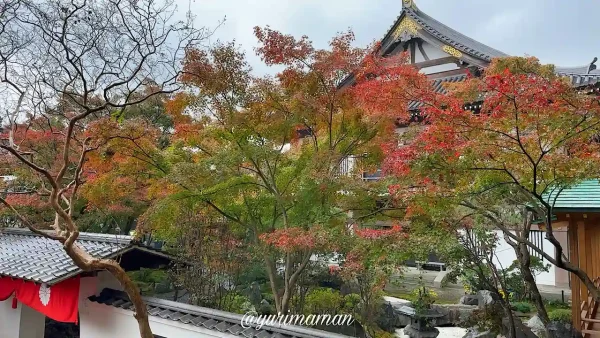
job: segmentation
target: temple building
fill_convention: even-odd
[[[444,93],[445,89],[444,84],[464,81],[469,74],[476,76],[480,75],[494,58],[505,57],[509,55],[468,37],[445,25],[420,10],[413,0],[402,0],[402,11],[382,39],[379,53],[383,56],[391,56],[404,52],[409,52],[410,63],[428,76],[437,92]],[[570,261],[586,271],[596,285],[600,285],[600,185],[598,181],[589,181],[570,189],[562,192],[555,209],[557,221],[554,225],[555,236],[566,251],[568,247]],[[572,290],[572,314],[574,326],[587,337],[600,334],[600,319],[597,301],[591,297],[586,287],[578,278],[559,268],[552,266],[550,271],[538,277],[537,283]],[[597,58],[590,56],[591,63],[578,67],[555,67],[556,74],[569,78],[575,90],[594,95],[600,95],[600,70],[596,67]],[[545,239],[543,228],[532,232],[532,241],[542,247],[545,252],[554,255],[554,246]],[[511,250],[497,250],[505,253],[506,257],[499,255],[502,265],[508,266],[515,258]],[[408,108],[418,116],[419,102],[414,102]],[[342,86],[352,83],[350,77],[343,82]],[[398,125],[401,130],[406,125]]]
[[[413,0],[402,0],[402,9],[401,13],[381,41],[380,55],[391,56],[405,51],[409,53],[411,63],[434,81],[435,88],[442,91],[444,82],[455,82],[464,80],[469,70],[474,75],[488,66],[493,58],[505,57],[509,55],[470,38],[462,34],[431,17],[419,9]],[[591,89],[600,82],[600,71],[596,65],[597,58],[590,57],[591,63],[578,67],[556,67],[557,74],[569,77],[574,87]],[[594,89],[598,92],[597,85]]]

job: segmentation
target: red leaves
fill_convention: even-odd
[[[307,36],[303,36],[297,41],[293,36],[282,34],[281,32],[273,30],[269,27],[261,28],[257,26],[254,29],[254,34],[262,46],[256,48],[256,52],[267,65],[290,65],[307,59],[314,51],[312,45]]]
[[[260,240],[267,245],[287,253],[313,250],[322,248],[329,244],[329,236],[321,226],[315,226],[307,230],[295,227],[293,228],[275,230],[274,232],[261,234],[260,236]],[[329,246],[330,251],[334,249]]]
[[[29,194],[10,194],[5,198],[6,202],[16,208],[25,207],[35,209],[41,209],[47,207],[47,202],[43,201],[38,195],[33,193]]]
[[[217,109],[221,105],[236,105],[236,102],[230,101],[232,98],[232,92],[237,93],[244,92],[247,88],[251,79],[250,71],[251,69],[245,58],[245,54],[233,43],[217,44],[215,47],[208,50],[190,49],[186,50],[183,73],[179,80],[187,85],[192,85],[201,91],[203,95],[213,96],[220,95],[227,97],[210,103],[213,109]],[[178,95],[173,100],[186,100],[190,98],[185,95]],[[196,107],[201,113],[203,108],[209,102],[203,102]],[[171,113],[175,113],[175,117],[182,112],[171,111]],[[194,95],[193,92],[188,94]]]
[[[358,104],[369,113],[378,116],[383,116],[391,120],[399,119],[406,122],[409,118],[408,109],[409,103],[413,101],[421,102],[430,98],[432,89],[429,81],[425,75],[419,73],[418,69],[408,64],[408,55],[404,53],[397,56],[385,58],[374,55],[367,56],[363,61],[360,68],[355,74],[356,85],[351,90]]]
[[[395,225],[391,228],[387,229],[374,229],[366,228],[362,229],[355,227],[354,231],[357,236],[364,239],[386,239],[394,237],[398,237],[404,231],[400,225]]]
[[[341,271],[343,276],[348,279],[352,278],[358,274],[363,273],[367,269],[365,261],[364,253],[355,250],[350,252],[346,255],[346,259],[342,267]]]
[[[207,52],[199,49],[190,49],[186,51],[184,62],[183,74],[180,76],[180,81],[187,83],[201,84],[210,80],[210,78],[214,70],[209,60]]]
[[[332,276],[333,275],[337,274],[340,270],[340,267],[336,265],[330,265],[328,266],[329,272]]]
[[[166,100],[164,104],[166,113],[173,118],[173,121],[176,126],[180,124],[187,124],[191,123],[191,117],[185,114],[185,112],[192,99],[188,94],[184,93],[178,93],[170,99]]]
[[[535,194],[541,194],[548,185],[563,181],[569,182],[576,178],[597,178],[600,174],[600,145],[592,140],[600,131],[600,107],[595,97],[578,94],[566,80],[556,76],[552,68],[542,65],[534,58],[506,58],[493,61],[482,78],[470,78],[449,88],[449,94],[433,94],[425,92],[419,100],[423,105],[421,111],[426,117],[427,125],[403,147],[386,146],[385,172],[399,178],[400,183],[390,188],[390,193],[404,201],[415,199],[420,200],[409,208],[408,214],[420,213],[419,206],[434,201],[440,202],[462,194],[477,193],[477,189],[499,182],[500,186],[513,182],[520,188]],[[378,113],[385,114],[381,106]]]

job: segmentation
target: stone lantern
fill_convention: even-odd
[[[436,338],[439,334],[439,330],[434,327],[437,318],[445,316],[435,309],[425,309],[417,313],[414,307],[406,306],[402,306],[397,311],[411,318],[411,323],[404,328],[404,334],[411,338]]]

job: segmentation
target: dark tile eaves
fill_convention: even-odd
[[[261,329],[256,329],[251,327],[245,328],[241,326],[243,315],[206,308],[150,297],[143,297],[148,309],[148,315],[168,320],[176,321],[181,323],[241,337],[254,338],[350,338],[350,337],[329,332],[296,326],[285,326],[277,327],[264,325]],[[124,292],[111,289],[105,289],[97,296],[93,296],[89,297],[89,301],[130,311],[134,310],[133,305],[127,296]]]
[[[82,272],[65,252],[60,242],[34,234],[27,229],[9,228],[0,229],[0,276],[6,276],[41,283],[53,284],[72,277]],[[81,233],[76,243],[92,255],[99,258],[111,258],[132,249],[132,237],[126,236]]]
[[[444,43],[472,56],[489,61],[493,58],[506,56],[508,55],[473,39],[451,28],[431,17],[425,13],[417,9],[405,8],[406,14],[414,20],[430,34],[434,36]]]

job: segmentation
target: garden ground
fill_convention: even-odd
[[[448,338],[461,338],[466,334],[467,330],[462,328],[452,327],[444,327],[442,328],[438,328],[440,332],[440,333],[439,337]],[[405,329],[397,329],[396,332],[396,337],[403,338],[408,338],[408,336],[404,335],[403,330]]]
[[[439,297],[437,303],[440,304],[456,304],[460,298],[465,293],[462,285],[456,284],[451,284],[441,287],[435,283],[437,277],[438,281],[446,272],[431,271],[425,270],[420,270],[416,268],[406,267],[401,275],[396,275],[391,278],[390,283],[387,284],[385,290],[387,295],[399,298],[407,299],[415,287],[419,285],[421,277],[424,285],[435,290]],[[571,291],[567,288],[560,288],[552,286],[538,285],[542,296],[546,299],[557,300],[561,300],[564,294],[565,301],[570,301]]]

